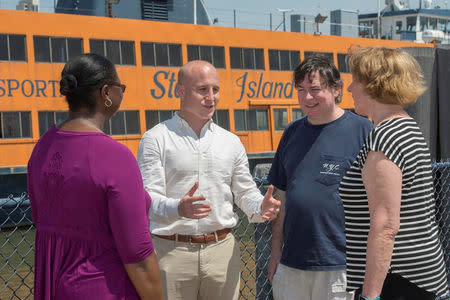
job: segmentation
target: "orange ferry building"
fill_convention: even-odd
[[[344,87],[342,108],[352,109],[353,103],[346,89],[351,79],[345,61],[347,49],[353,45],[384,45],[392,47],[419,46],[410,42],[405,42],[258,30],[227,28],[212,26],[64,14],[0,10],[0,117],[0,174],[25,173],[28,159],[37,140],[51,125],[59,123],[67,117],[67,104],[59,93],[59,80],[61,70],[68,59],[85,52],[92,52],[104,55],[115,63],[121,80],[128,86],[120,110],[105,126],[104,131],[115,139],[129,147],[135,155],[142,134],[156,124],[171,117],[179,106],[179,98],[176,92],[178,68],[190,60],[199,59],[210,61],[218,70],[221,82],[221,98],[214,116],[215,123],[239,135],[250,157],[263,156],[276,150],[284,128],[290,122],[302,116],[302,111],[297,102],[297,93],[292,83],[292,70],[311,53],[320,52],[330,57],[342,73]]]

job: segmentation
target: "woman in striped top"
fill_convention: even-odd
[[[435,219],[435,205],[430,156],[426,142],[417,124],[405,111],[403,107],[412,104],[425,90],[419,65],[415,59],[405,52],[395,49],[368,47],[353,49],[348,55],[353,81],[348,89],[354,100],[356,113],[370,117],[374,122],[375,128],[370,134],[353,164],[342,180],[339,190],[344,208],[347,245],[347,289],[350,291],[362,288],[362,292],[355,299],[387,299],[400,299],[385,296],[387,288],[383,286],[387,273],[399,274],[423,290],[441,296],[448,292],[448,286],[444,260]],[[425,299],[417,294],[412,299]]]

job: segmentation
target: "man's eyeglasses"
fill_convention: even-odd
[[[105,84],[115,86],[120,87],[122,91],[122,93],[124,93],[126,89],[126,85],[116,82],[112,81],[108,82],[105,82]]]

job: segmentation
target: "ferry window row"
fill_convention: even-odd
[[[264,131],[268,130],[268,113],[266,109],[250,109],[246,110],[234,110],[235,128],[236,131]]]
[[[68,118],[68,112],[66,111],[39,111],[38,114],[39,131],[39,135],[41,136],[53,125],[62,123],[62,122]]]
[[[338,65],[337,65],[339,72],[344,73],[348,73],[350,72],[349,69],[347,62],[347,54],[342,54],[338,53],[337,55]]]
[[[83,53],[82,40],[81,38],[47,37],[49,36],[34,36],[33,38],[35,58],[35,62],[42,62],[63,63],[74,57],[78,56]]]
[[[311,56],[312,55],[317,54],[317,53],[325,56],[332,62],[334,63],[333,54],[334,53],[326,52],[319,52],[309,51],[305,51],[304,54],[305,59]]]
[[[123,110],[121,111],[117,111],[115,115],[104,123],[104,127],[103,130],[106,134],[111,135],[131,135],[140,134],[140,129],[139,110]]]
[[[136,135],[141,134],[140,129],[140,125],[139,110],[119,110],[112,118],[105,122],[103,130],[107,135]],[[39,133],[41,137],[52,125],[59,124],[69,117],[67,111],[38,111],[39,127]],[[147,130],[162,122],[171,118],[176,111],[177,110],[146,110],[145,112],[146,128]],[[229,119],[228,110],[216,110],[213,117],[214,122],[225,129],[229,130]],[[6,134],[5,138],[21,138],[32,137],[27,135],[11,134]],[[16,124],[11,123],[12,118],[7,115],[6,124],[9,124],[8,128],[18,128]],[[28,127],[28,132],[31,132],[31,125],[28,118],[28,123],[24,124]],[[16,118],[21,112],[6,113],[12,115],[13,114]]]
[[[0,138],[31,138],[31,111],[0,112]],[[141,135],[140,128],[139,110],[120,110],[113,117],[104,124],[104,132],[109,135]],[[246,110],[234,110],[235,126],[235,131],[269,131],[268,113],[268,109],[248,109]],[[68,111],[38,111],[39,136],[41,136],[53,125],[62,123],[68,116]],[[146,129],[149,130],[159,123],[171,118],[177,110],[146,110],[145,115]],[[274,110],[274,122],[275,130],[284,130],[288,123],[287,112],[286,108],[278,108]],[[213,116],[213,121],[226,130],[230,130],[229,110],[223,109],[217,109]],[[293,120],[303,117],[303,113],[301,109],[293,107],[292,112]]]
[[[286,108],[277,108],[273,110],[274,112],[274,126],[276,131],[284,130],[287,127],[288,123],[288,113]],[[304,115],[303,111],[299,108],[293,108],[292,111],[292,119],[295,120],[302,118]]]
[[[284,130],[288,123],[287,109],[283,109],[274,109],[274,124],[275,130]]]
[[[177,67],[182,65],[181,48],[181,44],[173,44],[157,43],[141,42],[142,66],[162,66]]]
[[[82,38],[55,37],[45,36],[33,36],[35,62],[64,63],[68,60],[84,52]],[[180,44],[147,42],[141,42],[141,57],[143,66],[182,67],[182,48]],[[89,39],[90,52],[103,55],[118,65],[136,65],[135,52],[135,41]],[[235,69],[245,69],[264,70],[264,48],[246,48],[230,47],[230,68]],[[27,61],[25,35],[0,34],[0,60],[9,61]],[[225,68],[225,48],[221,46],[193,45],[187,44],[188,61],[200,59],[211,62],[216,68]],[[276,49],[268,49],[270,70],[291,71],[300,63],[300,51]],[[338,67],[341,72],[348,72],[345,61],[339,58],[346,54],[338,54]],[[334,64],[333,53],[305,51],[304,54],[306,58],[314,53],[320,53],[326,55]]]
[[[146,126],[147,131],[152,128],[158,124],[171,118],[177,110],[145,110]],[[228,110],[216,109],[212,118],[214,122],[226,130],[230,130],[229,121],[229,114]]]
[[[110,135],[127,135],[140,134],[139,111],[135,110],[128,110],[124,111],[119,111],[109,120],[104,124],[104,132]],[[61,123],[68,118],[68,111],[39,111],[38,114],[39,131],[40,137],[53,125]]]
[[[25,40],[25,35],[5,34],[0,34],[0,60],[9,61],[27,61],[26,49]]]
[[[234,110],[235,127],[235,131],[269,131],[268,113],[267,109],[248,109],[246,110]],[[288,124],[288,113],[286,108],[276,108],[273,110],[274,114],[274,126],[276,131],[280,130],[284,130]],[[296,120],[304,116],[303,111],[299,108],[292,108],[292,119]]]
[[[234,110],[235,131],[269,131],[268,113],[268,109],[248,109],[246,110]],[[147,130],[166,120],[170,119],[177,110],[146,110],[145,112],[146,126]],[[212,118],[214,122],[226,130],[230,130],[229,110],[217,109]],[[288,123],[287,109],[274,109],[274,120],[275,130],[284,130]],[[299,108],[292,108],[292,115],[294,121],[304,116],[303,111]]]
[[[0,112],[0,138],[31,138],[31,119],[29,111],[15,111],[11,112]]]
[[[299,65],[300,61],[300,51],[279,50],[269,49],[269,65],[271,70],[282,70],[282,71],[286,70],[288,71],[293,70]]]
[[[301,110],[303,109],[297,108],[293,108],[292,111],[292,119],[295,120],[302,118],[304,115],[303,111]]]
[[[242,48],[230,47],[230,65],[232,69],[257,69],[264,70],[264,60],[263,49],[257,48]]]
[[[225,68],[225,54],[224,47],[218,46],[191,45],[187,46],[188,61],[197,60],[202,60],[207,61],[214,65],[217,68]]]
[[[115,64],[122,65],[135,65],[135,55],[134,42],[132,41],[106,40],[90,39],[90,52],[102,55],[106,57],[110,60]]]

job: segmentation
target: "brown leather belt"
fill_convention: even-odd
[[[183,235],[179,234],[169,235],[160,235],[154,234],[155,236],[163,239],[170,240],[189,243],[205,243],[205,244],[210,242],[223,240],[227,235],[227,234],[231,232],[231,228],[225,228],[212,233],[205,234],[201,235]]]

